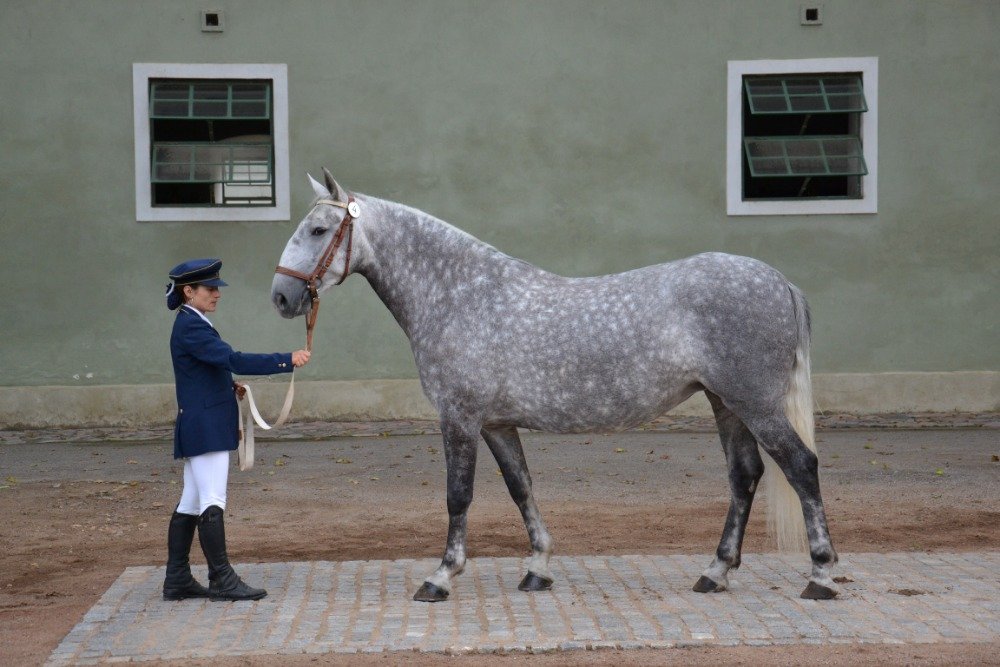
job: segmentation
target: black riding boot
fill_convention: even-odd
[[[170,521],[168,531],[168,558],[163,589],[163,600],[175,601],[193,597],[209,597],[209,591],[192,577],[189,562],[189,555],[195,529],[199,520],[198,516],[183,514],[174,511]]]
[[[211,600],[259,600],[267,595],[266,590],[251,587],[244,583],[236,573],[229,562],[226,550],[225,532],[223,518],[223,510],[214,504],[204,511],[198,520],[199,538],[209,569],[209,595]]]

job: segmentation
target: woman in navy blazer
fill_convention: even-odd
[[[264,375],[289,372],[309,361],[310,353],[304,349],[292,353],[252,354],[235,351],[222,339],[205,314],[215,311],[220,294],[219,288],[227,284],[219,278],[222,262],[217,259],[198,259],[182,263],[170,271],[166,305],[172,310],[178,309],[170,341],[178,408],[174,434],[174,459],[184,459],[184,484],[181,499],[171,518],[168,534],[168,559],[163,590],[164,600],[180,600],[189,597],[208,597],[213,600],[256,600],[265,596],[267,591],[245,585],[229,563],[226,550],[223,514],[225,507],[230,452],[239,446],[239,426],[236,387],[231,374]],[[189,554],[196,526],[209,571],[209,589],[204,588],[191,576]]]

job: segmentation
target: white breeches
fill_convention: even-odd
[[[230,452],[226,451],[211,452],[185,459],[183,478],[183,489],[180,502],[176,510],[179,514],[200,515],[210,506],[215,505],[224,510],[226,505]]]

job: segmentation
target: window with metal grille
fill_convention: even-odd
[[[789,199],[859,199],[862,195],[862,177],[868,173],[862,144],[860,115],[868,111],[861,73],[837,73],[743,76],[742,196],[744,200]]]
[[[275,201],[274,178],[274,148],[272,118],[272,82],[267,80],[153,79],[149,82],[150,159],[151,204],[155,207],[172,206],[225,207],[230,206],[273,206]]]
[[[136,220],[141,221],[239,221],[289,220],[290,214],[287,64],[195,63],[133,63],[133,99]]]
[[[726,212],[732,216],[873,214],[878,212],[878,57],[836,57],[798,59],[736,60],[727,62],[726,105]]]

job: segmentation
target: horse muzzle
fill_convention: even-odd
[[[311,300],[308,289],[304,282],[293,277],[277,274],[272,281],[271,300],[279,314],[283,317],[289,319],[304,315],[310,310]]]

